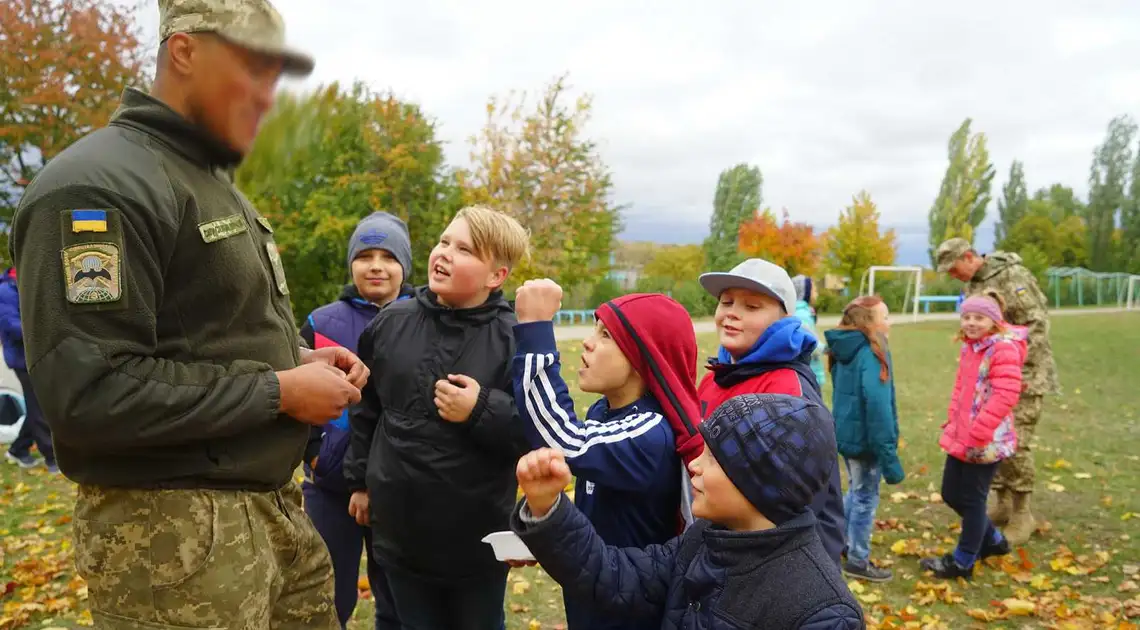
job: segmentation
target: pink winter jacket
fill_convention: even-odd
[[[1007,325],[1009,329],[1003,333],[996,333],[977,341],[963,343],[954,389],[939,445],[948,455],[969,463],[992,463],[1007,458],[1017,451],[1017,439],[1011,412],[1020,399],[1022,380],[1022,368],[1027,352],[1027,328]]]

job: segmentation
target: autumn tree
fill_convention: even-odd
[[[821,260],[821,244],[812,226],[801,222],[792,222],[786,208],[782,213],[782,221],[778,221],[770,209],[754,212],[753,217],[741,224],[739,236],[739,251],[743,256],[763,258],[785,268],[790,275],[804,274],[810,276],[818,270]]]
[[[375,211],[387,211],[406,220],[412,243],[413,271],[408,281],[425,282],[427,257],[442,230],[460,205],[459,192],[451,174],[445,170],[442,145],[435,135],[435,124],[414,104],[401,101],[390,94],[375,93],[358,83],[347,90],[335,84],[304,94],[282,93],[263,124],[252,150],[236,173],[236,182],[253,203],[272,223],[289,279],[294,309],[299,320],[318,306],[335,299],[342,285],[350,279],[345,258],[349,238],[359,220]]]
[[[713,212],[710,218],[709,234],[704,243],[706,255],[706,269],[725,272],[743,259],[739,250],[740,227],[761,208],[763,177],[758,167],[739,164],[721,172],[718,179],[714,200]]]
[[[592,98],[585,94],[570,103],[565,75],[548,85],[534,106],[529,108],[525,93],[491,98],[487,105],[487,119],[483,130],[472,139],[471,168],[458,172],[464,203],[481,203],[510,214],[531,232],[531,257],[516,268],[509,282],[513,285],[532,277],[553,277],[569,288],[578,287],[605,275],[620,226],[620,207],[613,202],[611,173],[599,155],[596,143],[583,135],[592,110]]]
[[[80,137],[105,124],[117,107],[122,91],[129,86],[144,86],[148,62],[133,11],[109,0],[7,0],[0,4],[0,222],[8,224],[22,190],[47,162]]]
[[[1029,201],[1023,163],[1015,159],[1011,165],[1009,177],[1002,188],[1002,197],[998,201],[998,207],[999,219],[995,226],[995,242],[1000,244],[1022,217],[1026,215]]]
[[[1125,190],[1130,170],[1133,166],[1131,144],[1137,132],[1137,126],[1129,116],[1119,116],[1110,122],[1104,142],[1096,148],[1089,178],[1090,191],[1086,219],[1088,230],[1089,266],[1096,271],[1113,271],[1116,261],[1114,236],[1118,214],[1127,201]]]
[[[894,263],[897,250],[896,234],[892,228],[882,232],[880,225],[880,213],[868,192],[862,191],[853,197],[852,204],[841,211],[836,225],[829,228],[824,237],[826,253],[825,259],[828,270],[857,282],[872,265],[890,265]]]
[[[929,212],[929,229],[930,255],[932,262],[938,246],[947,238],[962,237],[973,243],[975,230],[985,218],[986,211],[991,199],[990,191],[995,169],[989,157],[986,136],[982,133],[971,134],[971,119],[967,118],[951,137],[948,146],[949,164],[941,185],[940,192]]]

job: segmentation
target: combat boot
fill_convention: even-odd
[[[1008,524],[1012,513],[1012,492],[1002,489],[993,491],[994,500],[989,509],[987,514],[991,522],[1000,527],[1002,527]]]
[[[1003,533],[1012,546],[1021,546],[1028,542],[1036,527],[1036,522],[1030,510],[1030,506],[1032,493],[1022,492],[1014,492],[1012,499],[1012,511],[1008,525],[1003,529]]]

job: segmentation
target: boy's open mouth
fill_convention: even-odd
[[[449,277],[451,273],[445,268],[441,265],[437,264],[433,268],[433,273]]]

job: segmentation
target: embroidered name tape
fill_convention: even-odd
[[[71,210],[71,228],[73,233],[90,232],[96,232],[100,233],[107,232],[107,214],[105,210],[86,210]]]
[[[223,218],[199,224],[199,230],[202,238],[205,243],[211,243],[225,239],[242,233],[247,231],[247,226],[245,221],[241,215],[234,214]]]

